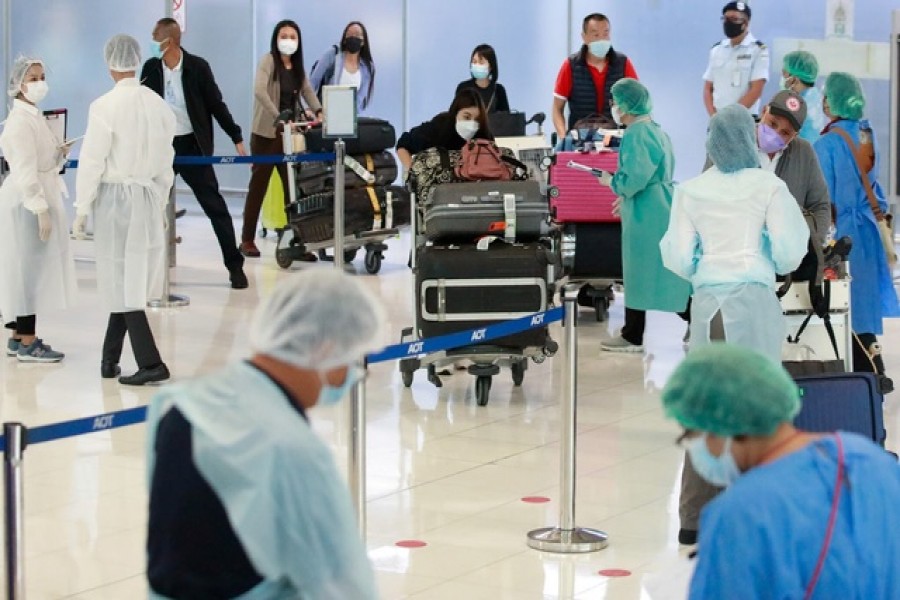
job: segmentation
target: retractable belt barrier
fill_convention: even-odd
[[[308,154],[292,154],[237,156],[175,156],[174,165],[221,165],[244,164],[274,164],[316,162],[333,162],[336,158],[335,153],[312,153]],[[65,168],[78,168],[79,161],[76,159],[66,161]]]

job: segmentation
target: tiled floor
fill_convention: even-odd
[[[384,598],[448,599],[645,598],[647,581],[678,559],[676,494],[681,455],[673,444],[678,428],[663,418],[658,393],[682,355],[682,323],[672,315],[651,314],[645,356],[600,355],[598,343],[622,325],[622,302],[613,305],[610,323],[597,323],[588,311],[581,312],[579,347],[579,411],[577,524],[606,530],[611,539],[608,549],[588,555],[561,556],[533,551],[524,544],[528,530],[556,524],[558,507],[560,360],[530,365],[522,388],[513,388],[508,371],[496,377],[488,407],[475,406],[473,379],[463,372],[446,378],[443,389],[434,388],[420,371],[411,389],[404,389],[395,364],[373,366],[368,391],[368,544]],[[143,577],[146,509],[143,426],[132,427],[31,447],[26,452],[26,559],[28,599],[74,598],[86,600],[143,598],[147,592]],[[230,291],[209,226],[202,217],[190,215],[178,223],[186,242],[180,247],[175,292],[190,295],[191,307],[150,314],[163,355],[176,379],[192,378],[245,355],[249,313],[278,281],[292,275],[274,265],[272,241],[261,243],[264,258],[248,261],[249,291]],[[89,259],[78,262],[79,304],[65,313],[40,315],[39,334],[69,355],[59,366],[23,365],[9,358],[0,362],[0,420],[36,425],[146,404],[154,390],[125,388],[99,377],[99,348],[105,320],[97,302],[94,269]],[[406,265],[407,239],[393,240],[380,275],[360,275],[390,308],[390,330],[397,333],[411,322],[411,282]],[[346,408],[316,409],[311,416],[318,431],[333,444],[340,466],[345,463],[348,428]],[[884,340],[888,369],[900,374],[900,322],[893,321]],[[896,398],[890,397],[886,408],[890,448],[900,447],[900,412]],[[424,548],[403,549],[394,544],[407,538],[426,541]],[[89,242],[76,242],[77,256],[87,259],[93,254]],[[605,569],[625,569],[629,576],[609,577],[598,574]],[[547,496],[550,502],[534,504],[520,501],[525,496]]]

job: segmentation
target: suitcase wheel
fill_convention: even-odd
[[[527,361],[523,359],[512,363],[510,369],[511,367],[512,381],[515,386],[521,386],[524,380],[525,372],[527,368]]]
[[[438,388],[441,388],[443,384],[441,379],[437,374],[436,368],[434,364],[428,365],[427,375],[428,381]]]
[[[475,381],[475,389],[476,401],[478,406],[485,406],[488,404],[492,380],[492,376],[478,376]]]
[[[414,379],[414,371],[409,371],[401,370],[401,374],[402,380],[404,387],[409,388],[412,386]]]
[[[594,303],[594,309],[597,322],[603,322],[608,320],[609,314],[609,301],[604,298],[595,298]]]
[[[380,251],[367,251],[365,258],[365,268],[368,274],[377,274],[381,268],[383,256]]]

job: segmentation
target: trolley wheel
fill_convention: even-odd
[[[380,271],[382,262],[382,253],[375,251],[367,251],[365,258],[365,268],[368,274],[376,274]]]
[[[594,309],[597,322],[603,322],[608,320],[609,314],[609,310],[608,312],[609,305],[608,301],[603,298],[595,298],[594,303]]]
[[[268,229],[265,227],[261,228],[260,237],[264,238],[267,237],[268,233]]]
[[[557,198],[559,195],[559,189],[555,186],[549,186],[547,190],[548,195],[552,198]]]
[[[412,386],[414,379],[414,371],[401,371],[402,380],[404,387],[409,388]]]
[[[277,265],[284,269],[290,268],[294,261],[293,254],[294,256],[293,248],[289,247],[287,248],[280,248],[276,250],[275,256]]]
[[[520,360],[512,363],[510,367],[511,369],[512,379],[514,386],[521,386],[524,380],[525,372],[528,363],[524,360]]]
[[[359,249],[357,248],[350,249],[344,250],[344,263],[349,264],[353,262],[357,255]]]
[[[478,406],[485,406],[488,404],[492,379],[490,376],[477,376],[475,383],[476,402]]]

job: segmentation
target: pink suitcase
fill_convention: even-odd
[[[614,151],[584,153],[576,151],[557,152],[549,169],[549,181],[548,194],[550,198],[551,212],[555,214],[555,222],[562,223],[593,222],[619,222],[620,219],[612,214],[612,205],[616,196],[609,187],[600,184],[595,176],[587,172],[567,167],[567,163],[571,161],[610,172],[615,172],[617,168],[618,152]]]

